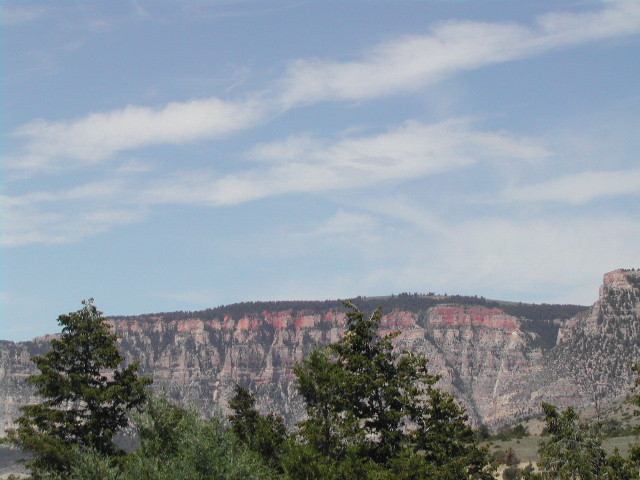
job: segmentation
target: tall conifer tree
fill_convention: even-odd
[[[117,346],[117,338],[91,300],[83,301],[83,308],[78,311],[59,316],[58,321],[62,328],[61,338],[52,340],[51,349],[44,355],[31,358],[41,372],[26,379],[36,387],[36,394],[44,399],[40,403],[21,407],[22,415],[17,421],[17,428],[8,431],[7,439],[34,457],[26,464],[33,472],[35,478],[43,478],[50,472],[64,473],[69,467],[75,447],[90,449],[109,456],[117,455],[122,452],[113,440],[114,435],[128,423],[127,415],[130,410],[143,404],[147,396],[147,388],[152,379],[137,376],[138,363],[134,362],[123,368],[119,369],[124,360]]]
[[[382,317],[380,308],[368,317],[351,303],[344,303],[349,308],[345,335],[341,340],[315,352],[294,369],[299,381],[299,391],[307,405],[307,419],[301,423],[300,435],[303,441],[300,460],[292,467],[300,469],[298,477],[319,478],[332,475],[337,478],[387,478],[492,479],[486,450],[479,447],[463,409],[456,404],[452,396],[434,387],[440,376],[429,374],[426,358],[406,351],[398,352],[392,343],[398,332],[382,336],[378,333]],[[313,476],[306,466],[321,465],[324,469],[323,475]]]

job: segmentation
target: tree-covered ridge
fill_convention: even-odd
[[[416,293],[401,293],[397,295],[368,297],[359,296],[350,300],[355,305],[362,310],[373,309],[381,306],[385,312],[397,310],[415,311],[424,310],[435,306],[448,304],[481,306],[489,308],[498,308],[511,315],[531,320],[569,319],[578,313],[588,310],[588,306],[568,304],[534,304],[489,300],[483,297],[458,295],[443,295]],[[318,301],[312,300],[294,300],[243,302],[195,311],[181,311],[154,313],[131,316],[114,316],[114,318],[134,318],[142,320],[154,319],[161,317],[167,320],[178,320],[187,317],[197,317],[203,320],[211,320],[226,317],[238,319],[248,315],[260,314],[265,311],[282,311],[289,310],[293,313],[302,312],[313,314],[318,314],[331,310],[343,311],[343,299]]]
[[[359,297],[349,300],[362,311],[372,311],[379,307],[385,312],[401,311],[418,312],[425,311],[430,308],[443,305],[478,306],[501,310],[505,313],[522,319],[522,329],[538,334],[540,346],[550,349],[555,344],[560,323],[588,310],[587,306],[568,304],[534,304],[489,300],[482,297],[458,295],[438,295],[431,292],[427,294],[421,293],[401,293],[397,295],[374,297]],[[246,317],[259,316],[266,312],[290,311],[292,316],[300,314],[322,314],[330,311],[335,312],[343,312],[343,300],[304,301],[265,301],[236,303],[198,311],[180,311],[132,316],[118,316],[112,318],[146,321],[162,319],[168,321],[175,321],[190,318],[196,318],[207,321],[229,318],[236,320]]]

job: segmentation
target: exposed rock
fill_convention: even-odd
[[[430,359],[431,370],[443,376],[439,384],[466,406],[472,420],[496,426],[538,413],[541,400],[563,405],[581,405],[607,399],[626,392],[632,380],[628,362],[640,359],[640,271],[618,270],[605,275],[599,299],[590,310],[570,318],[561,316],[561,312],[581,310],[570,306],[535,306],[494,302],[469,297],[401,296],[382,299],[359,299],[366,310],[377,302],[386,304],[380,333],[399,331],[398,347],[422,353]],[[108,320],[121,337],[120,345],[128,361],[140,361],[141,373],[154,377],[154,387],[183,405],[195,405],[208,415],[226,406],[236,382],[256,391],[260,408],[284,415],[290,423],[301,417],[303,406],[296,393],[296,380],[291,367],[319,345],[337,340],[342,333],[345,315],[337,302],[295,303],[277,302],[273,304],[252,304],[243,308],[233,306],[195,313],[182,312],[134,317],[113,317]],[[24,379],[35,371],[29,358],[46,350],[50,338],[44,337],[26,343],[0,342],[0,366],[1,428],[6,428],[19,415],[18,406],[36,401]],[[534,320],[529,312],[544,311],[546,316]]]
[[[555,372],[577,387],[580,403],[594,403],[627,393],[633,378],[629,363],[640,361],[640,271],[632,270],[616,270],[605,275],[599,298],[587,314],[576,317],[565,327],[560,329],[558,345],[544,359],[545,372]]]

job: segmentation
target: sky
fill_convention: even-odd
[[[57,315],[80,309],[82,300],[91,297],[106,316],[202,309],[244,301],[352,298],[407,292],[476,295],[495,299],[542,303],[594,303],[605,271],[640,267],[640,1],[551,0],[295,1],[25,1],[5,0],[0,4],[2,128],[0,338],[18,341],[58,331]]]

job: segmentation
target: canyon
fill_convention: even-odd
[[[640,360],[640,271],[621,269],[605,274],[597,302],[590,307],[567,305],[537,305],[487,300],[483,298],[424,294],[403,294],[386,297],[358,297],[352,302],[368,313],[380,305],[383,309],[382,334],[398,331],[396,346],[428,357],[431,372],[442,375],[438,385],[453,394],[466,409],[472,422],[497,427],[540,414],[540,402],[578,406],[601,403],[627,394],[635,378],[629,365]],[[301,418],[304,408],[296,390],[296,378],[291,368],[314,349],[341,338],[346,310],[340,301],[290,302],[282,301],[235,304],[197,312],[178,312],[106,318],[120,337],[119,345],[128,362],[138,360],[141,374],[153,377],[153,389],[182,405],[195,407],[207,415],[225,411],[236,383],[255,391],[260,410],[283,415],[290,426]],[[25,342],[0,341],[0,429],[8,429],[19,415],[19,406],[39,401],[25,378],[37,371],[29,357],[46,352],[52,335]]]

